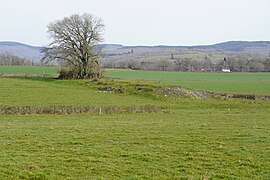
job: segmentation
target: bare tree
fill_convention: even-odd
[[[270,58],[265,58],[265,61],[264,59],[263,63],[265,67],[265,70],[268,71],[270,71]]]
[[[45,63],[57,60],[60,61],[68,67],[67,71],[62,71],[64,78],[77,78],[81,79],[86,78],[97,78],[101,76],[100,64],[99,61],[100,53],[95,46],[102,41],[102,37],[104,29],[104,25],[101,19],[94,16],[86,13],[81,15],[76,14],[51,23],[48,26],[48,32],[51,39],[53,39],[52,43],[47,47],[43,49],[44,56],[43,61]]]
[[[0,53],[0,66],[16,66],[31,65],[31,61],[28,60],[14,55],[7,52],[3,53]]]
[[[157,66],[158,70],[165,71],[169,70],[167,69],[173,64],[169,61],[165,60],[161,60],[157,62]]]

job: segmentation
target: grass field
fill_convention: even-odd
[[[157,81],[162,82],[168,85],[178,86],[182,86],[193,89],[201,90],[205,90],[219,92],[237,93],[244,94],[251,94],[270,95],[270,73],[215,73],[185,72],[163,72],[141,71],[119,70],[107,70],[105,74],[106,77],[125,79],[133,79],[142,80]],[[33,66],[0,66],[0,74],[29,74],[40,75],[45,74],[49,75],[56,76],[59,70],[57,67]]]
[[[51,66],[0,66],[0,74],[25,74],[42,75],[51,75],[56,76],[58,74],[59,68]]]
[[[96,105],[100,106],[113,105],[123,105],[127,106],[131,105],[150,104],[160,104],[160,102],[144,97],[140,97],[132,95],[127,95],[115,94],[103,92],[96,91],[80,85],[77,81],[69,81],[61,80],[63,81],[47,78],[0,78],[0,104],[11,105],[24,105],[41,106],[64,105],[72,105],[76,106],[87,105]],[[81,83],[86,82],[84,81],[80,81]]]
[[[132,113],[100,114],[54,115],[50,114],[36,115],[10,115],[0,114],[0,179],[205,179],[270,179],[270,147],[270,105],[270,101],[211,98],[203,99],[187,98],[167,98],[153,95],[151,89],[171,83],[179,83],[165,80],[159,83],[151,81],[125,80],[112,80],[104,79],[99,81],[79,80],[70,81],[47,78],[16,78],[0,77],[0,105],[19,106],[25,105],[32,106],[59,106],[63,105],[78,106],[94,105],[101,106],[134,106],[150,104],[166,109],[170,109],[171,113]],[[107,89],[114,88],[118,91],[111,92],[98,90],[99,85],[104,85]],[[268,81],[265,76],[263,81]]]
[[[164,82],[169,85],[176,85],[194,89],[214,91],[221,92],[240,93],[253,94],[261,94],[270,95],[270,73],[214,73],[182,72],[161,72],[141,71],[119,70],[108,70],[106,74],[107,77],[117,78],[132,79],[151,80]]]
[[[45,116],[6,116],[0,115],[1,144],[0,149],[0,173],[1,179],[99,179],[163,179],[198,178],[245,179],[269,179],[270,169],[269,129],[270,125],[269,118],[269,109],[253,109],[249,111],[242,111],[236,108],[230,111],[214,109],[179,109],[168,115],[157,114],[125,115],[81,115],[59,116],[55,115]]]

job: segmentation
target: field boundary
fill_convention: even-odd
[[[161,84],[153,84],[145,83],[145,81],[125,81],[117,79],[105,79],[100,80],[92,80],[83,84],[83,86],[88,86],[93,89],[98,91],[122,94],[138,95],[143,96],[152,97],[159,98],[157,97],[168,98],[173,98],[173,99],[182,97],[191,98],[201,99],[214,97],[215,98],[231,98],[236,99],[259,100],[270,100],[270,95],[250,94],[242,94],[236,93],[220,92],[204,90],[197,90],[181,86],[165,86]]]
[[[57,115],[66,114],[113,114],[130,113],[134,114],[141,113],[170,113],[170,111],[166,109],[162,109],[156,106],[151,105],[131,106],[99,106],[101,107],[93,106],[50,106],[46,107],[38,106],[16,106],[4,105],[0,105],[0,114],[13,115],[17,115],[38,114],[59,114]]]

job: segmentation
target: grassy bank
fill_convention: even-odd
[[[184,72],[164,72],[142,71],[120,70],[109,70],[105,73],[107,77],[116,78],[132,79],[136,79],[153,81],[158,81],[166,83],[168,85],[182,86],[193,89],[213,91],[220,92],[237,93],[250,94],[259,94],[270,95],[270,73],[214,73]]]
[[[85,105],[92,106],[111,106],[115,105],[124,106],[128,106],[146,104],[151,104],[153,105],[160,104],[160,102],[146,97],[140,97],[133,95],[125,95],[99,91],[82,86],[80,82],[86,82],[84,81],[64,81],[47,78],[0,78],[0,104],[5,105],[21,105],[44,106],[62,105],[81,106]]]
[[[216,73],[194,72],[162,72],[142,71],[120,70],[107,70],[105,74],[106,77],[114,78],[139,80],[157,81],[167,84],[165,85],[182,86],[189,88],[199,90],[203,90],[228,93],[249,94],[266,95],[270,95],[270,73]],[[56,78],[59,70],[59,67],[34,66],[0,66],[0,74],[15,75],[21,76],[28,75],[33,75],[37,76],[42,75],[48,75]]]

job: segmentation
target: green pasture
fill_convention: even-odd
[[[72,81],[58,80],[47,78],[0,78],[0,105],[19,105],[42,106],[50,106],[69,105],[78,106],[89,105],[104,106],[119,105],[128,106],[146,104],[160,104],[160,102],[146,97],[140,97],[132,95],[124,95],[106,92],[99,91],[82,86],[88,80],[82,81]]]
[[[59,69],[58,67],[50,66],[0,66],[0,74],[21,74],[25,75],[29,74],[38,75],[49,75],[56,76],[58,73]]]
[[[219,75],[218,73],[201,73],[194,73],[193,80],[188,73],[165,73],[158,76],[159,72],[140,72],[146,76],[136,77],[137,71],[110,71],[105,75],[112,77],[118,73],[120,79],[82,80],[57,80],[52,78],[22,77],[0,77],[0,105],[19,106],[41,106],[45,107],[60,106],[126,106],[151,105],[166,109],[170,109],[170,113],[144,113],[136,114],[132,113],[104,114],[50,115],[10,115],[0,114],[0,179],[270,179],[270,173],[270,137],[270,101],[213,98],[197,99],[188,97],[176,98],[164,97],[154,94],[152,90],[169,84],[174,85],[184,82],[188,83],[199,82],[205,83],[216,82]],[[250,82],[269,82],[268,73],[248,74],[233,74],[220,74],[219,81],[231,83]],[[175,79],[170,81],[160,77],[170,77]],[[140,81],[135,79],[145,79],[149,81]],[[209,81],[202,76],[208,76]],[[231,76],[229,80],[225,78]]]
[[[269,144],[270,140],[269,136],[270,128],[269,114],[270,114],[269,106],[263,103],[249,106],[249,102],[241,102],[246,110],[237,107],[230,109],[224,107],[214,108],[210,106],[203,108],[184,108],[174,109],[171,114],[142,114],[86,115],[0,115],[0,155],[0,179],[205,179],[269,179],[270,169]]]
[[[252,94],[261,94],[270,95],[270,73],[221,73],[187,72],[162,72],[144,71],[122,70],[109,70],[105,73],[107,77],[115,78],[128,79],[136,79],[143,80],[156,81],[163,82],[168,85],[178,86],[182,86],[193,89],[206,90],[210,91],[225,92],[233,93]]]
[[[122,70],[106,70],[105,76],[112,78],[140,80],[157,81],[164,83],[167,85],[182,86],[193,89],[202,90],[221,92],[233,93],[248,94],[253,94],[270,95],[270,73],[219,73],[197,72],[162,72],[144,71]],[[28,75],[46,75],[57,76],[59,69],[58,67],[36,66],[0,66],[0,74],[9,74]]]

